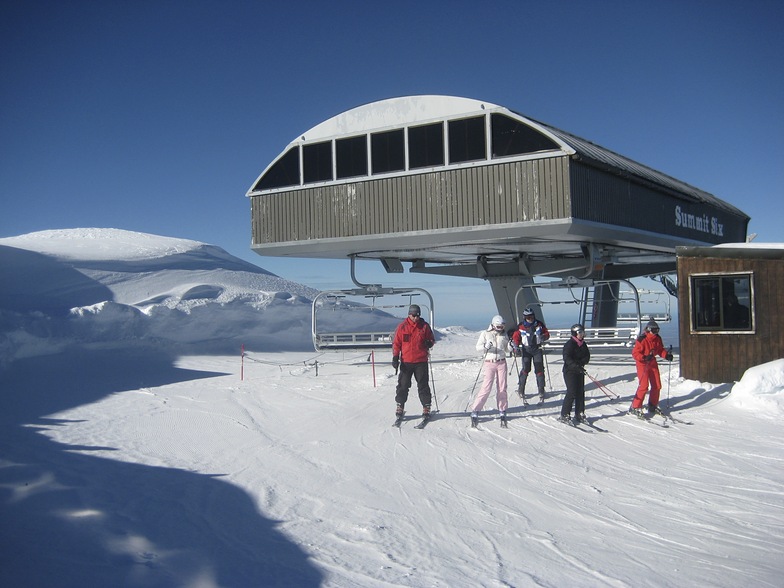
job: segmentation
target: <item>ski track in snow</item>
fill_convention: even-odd
[[[440,410],[425,430],[414,430],[420,406],[415,391],[410,394],[407,417],[399,430],[392,428],[395,380],[386,364],[376,364],[376,389],[368,363],[359,358],[325,357],[319,371],[291,368],[292,355],[268,355],[271,363],[245,364],[245,381],[237,379],[239,358],[195,357],[180,359],[180,368],[233,374],[206,380],[172,384],[119,394],[53,416],[67,422],[45,433],[62,444],[111,447],[108,458],[221,475],[250,494],[264,515],[281,522],[281,531],[306,550],[324,575],[324,586],[493,586],[582,585],[623,586],[739,585],[773,586],[778,566],[769,556],[784,544],[781,475],[774,476],[783,456],[781,437],[737,438],[731,432],[738,416],[718,405],[691,410],[694,427],[673,424],[665,429],[627,416],[622,409],[634,387],[626,385],[625,398],[611,403],[589,390],[586,409],[608,432],[580,431],[557,422],[561,398],[557,380],[544,405],[521,406],[519,398],[510,394],[509,429],[500,429],[491,395],[477,429],[471,429],[465,407],[478,362],[466,361],[433,366]],[[227,442],[206,447],[198,439],[204,430],[224,430]],[[695,452],[691,431],[698,430],[706,445]],[[722,458],[731,450],[734,460],[728,465]]]

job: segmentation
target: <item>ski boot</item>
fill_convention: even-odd
[[[431,417],[430,405],[423,405],[422,417],[419,423],[414,427],[417,429],[423,429],[429,421]]]
[[[398,403],[396,407],[395,416],[395,420],[393,423],[393,427],[398,427],[401,425],[405,413],[403,404]]]

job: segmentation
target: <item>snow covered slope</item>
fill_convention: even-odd
[[[738,384],[685,381],[678,377],[678,364],[662,362],[663,402],[680,422],[644,422],[625,414],[637,381],[628,351],[596,351],[587,369],[621,398],[610,398],[592,384],[587,387],[587,411],[597,428],[576,429],[556,422],[563,394],[559,353],[547,354],[547,402],[527,407],[513,394],[508,429],[499,428],[490,398],[478,429],[469,429],[466,411],[483,366],[474,346],[479,334],[459,327],[442,328],[432,354],[432,382],[439,412],[422,432],[406,421],[400,430],[391,428],[396,379],[387,354],[311,352],[308,328],[311,290],[229,257],[220,249],[194,242],[115,230],[48,231],[0,241],[0,329],[5,357],[0,370],[0,587],[276,587],[343,588],[432,587],[780,587],[784,544],[784,360],[755,367]],[[239,342],[255,335],[259,347],[240,358]],[[420,410],[415,390],[406,405],[411,416]]]

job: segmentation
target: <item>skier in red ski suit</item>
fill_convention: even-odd
[[[646,393],[650,393],[648,407],[649,412],[656,412],[658,408],[659,398],[661,387],[661,379],[656,358],[658,356],[672,362],[673,357],[672,353],[664,348],[658,324],[652,320],[646,325],[644,333],[638,336],[632,351],[632,355],[635,360],[639,384],[635,397],[632,402],[631,410],[640,416],[642,412],[642,408]]]
[[[435,339],[431,327],[421,316],[420,306],[414,304],[409,307],[409,316],[397,327],[393,340],[393,366],[399,374],[395,397],[396,403],[396,416],[402,415],[412,380],[412,376],[416,379],[419,398],[423,408],[423,416],[429,415],[431,406],[431,392],[429,384],[429,371],[428,367],[429,351],[435,343]]]

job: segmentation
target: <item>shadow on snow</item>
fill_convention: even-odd
[[[56,355],[19,360],[0,373],[0,390],[3,406],[0,417],[0,510],[0,584],[7,586],[164,586],[198,584],[241,587],[252,586],[319,586],[322,574],[309,562],[307,554],[276,529],[277,522],[263,517],[248,493],[213,476],[175,469],[119,462],[73,451],[98,450],[106,447],[69,446],[53,441],[35,429],[62,425],[65,421],[43,417],[126,390],[218,376],[223,374],[175,368],[170,358],[148,350],[87,351],[75,349]]]

